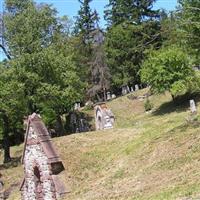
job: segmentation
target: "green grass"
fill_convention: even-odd
[[[198,114],[191,123],[186,119],[190,117],[188,108],[189,101],[176,107],[171,101],[170,95],[166,93],[162,95],[155,95],[150,97],[150,101],[153,102],[154,108],[152,113],[146,113],[144,110],[144,101],[134,100],[130,100],[126,96],[118,98],[108,103],[116,117],[115,129],[111,130],[94,132],[73,135],[55,139],[54,142],[62,159],[66,169],[63,175],[65,181],[71,189],[71,193],[67,195],[66,200],[161,200],[181,200],[186,198],[195,199],[200,199],[200,118]],[[15,167],[4,168],[0,171],[4,176],[4,180],[7,181],[6,185],[7,189],[11,183],[19,182],[22,179],[23,173],[22,167],[19,165]],[[20,156],[22,151],[22,146],[11,149],[14,157]],[[19,191],[16,188],[10,199],[20,199]],[[135,95],[143,95],[148,90],[141,90]],[[87,113],[93,114],[93,111],[87,111]]]

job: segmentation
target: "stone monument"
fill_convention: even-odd
[[[95,120],[96,130],[100,130],[109,129],[113,128],[114,124],[114,116],[112,112],[107,106],[105,103],[100,103],[96,104],[94,108],[95,112]]]
[[[195,103],[195,101],[194,100],[190,100],[190,109],[192,114],[196,114],[197,113],[197,109]]]
[[[20,188],[23,200],[56,200],[60,197],[64,195],[68,192],[65,186],[61,180],[60,174],[64,169],[62,162],[55,149],[53,145],[47,129],[41,119],[40,116],[35,113],[28,117],[26,132],[24,148],[22,159],[22,163],[24,167],[24,178]]]
[[[111,93],[109,92],[107,92],[107,99],[108,101],[111,100]]]
[[[139,89],[139,85],[136,84],[135,87],[135,91],[138,91]]]

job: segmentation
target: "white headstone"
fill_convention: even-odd
[[[128,93],[130,93],[130,89],[128,85],[127,88]]]
[[[135,85],[135,91],[138,91],[139,89],[139,85]]]
[[[79,110],[81,108],[80,103],[75,103],[74,108],[74,110]]]
[[[195,114],[197,111],[196,107],[195,102],[194,100],[190,100],[190,109],[192,114]]]
[[[111,93],[109,92],[107,92],[107,100],[110,100],[111,98]]]
[[[123,86],[122,89],[122,95],[126,95],[128,93],[127,88],[127,86]]]
[[[115,99],[116,97],[116,95],[114,94],[112,94],[112,99]]]
[[[131,88],[131,92],[134,92],[134,90],[132,86]]]

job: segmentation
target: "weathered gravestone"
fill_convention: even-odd
[[[41,119],[38,115],[34,113],[33,115],[29,116],[27,124],[25,139],[24,149],[22,159],[22,163],[24,166],[24,171],[25,175],[20,188],[22,195],[22,200],[56,200],[68,192],[65,187],[60,176],[60,172],[64,170],[64,167],[61,160],[56,151],[53,145],[47,129]]]
[[[131,88],[131,92],[134,92],[134,90],[132,86]]]
[[[116,97],[116,95],[114,94],[112,94],[112,99],[115,99]]]
[[[107,99],[108,101],[111,100],[111,93],[109,92],[107,92]]]
[[[128,94],[127,87],[128,86],[123,86],[122,89],[122,95],[124,95]]]
[[[139,85],[135,85],[135,91],[138,91],[139,89]]]
[[[101,130],[113,128],[114,124],[114,116],[112,112],[107,106],[105,103],[98,103],[100,104],[96,104],[94,108],[95,112],[95,120],[96,130]]]
[[[197,109],[195,103],[195,101],[194,100],[190,100],[190,109],[192,114],[196,114],[197,113]]]
[[[81,107],[80,103],[75,103],[74,108],[74,110],[79,110]]]

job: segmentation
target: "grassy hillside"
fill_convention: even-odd
[[[154,105],[154,111],[151,113],[144,112],[144,101],[140,100],[130,100],[125,96],[108,103],[116,117],[116,124],[115,129],[106,131],[77,134],[60,138],[56,138],[54,142],[63,161],[66,169],[63,176],[71,191],[66,198],[66,200],[162,200],[173,200],[200,199],[200,123],[199,116],[196,117],[193,123],[188,123],[187,119],[190,115],[188,102],[182,105],[176,106],[171,102],[171,98],[169,94],[153,96],[150,98]],[[7,166],[1,165],[0,169],[7,188],[13,185],[13,191],[9,199],[14,200],[20,199],[20,194],[17,187],[13,184],[19,183],[23,175],[22,167],[18,164],[17,159],[12,166]],[[23,146],[12,148],[12,153],[13,157],[18,157],[21,155]],[[137,96],[147,91],[139,91]]]

